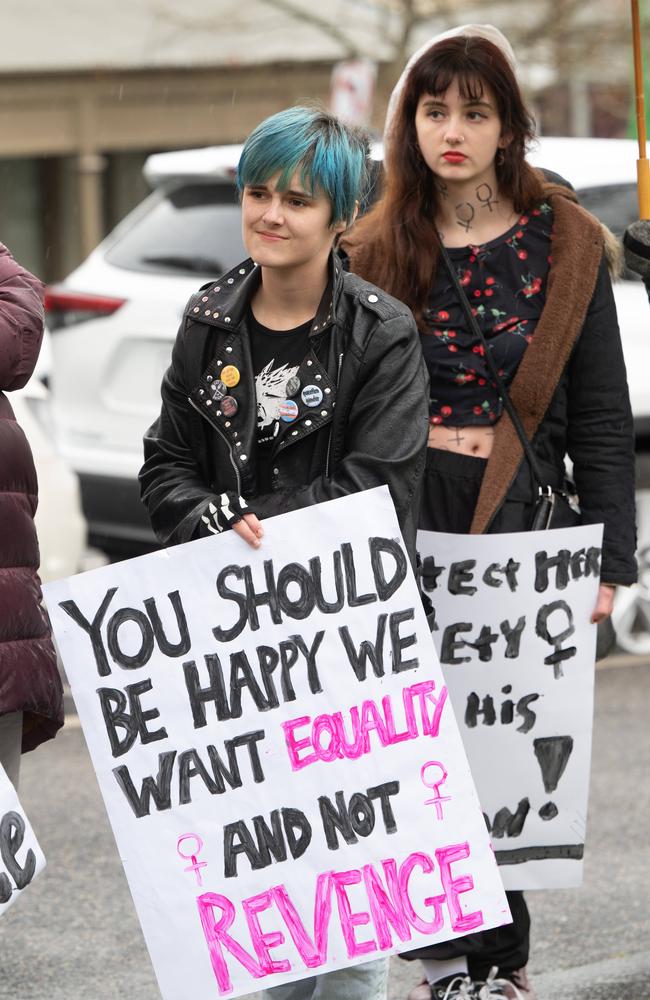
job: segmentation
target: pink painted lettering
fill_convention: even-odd
[[[385,747],[423,736],[437,737],[448,690],[443,686],[439,696],[435,696],[435,681],[427,680],[402,689],[402,705],[406,727],[399,731],[395,719],[395,708],[391,695],[385,695],[379,706],[371,699],[364,700],[360,709],[354,705],[348,710],[351,738],[346,734],[346,722],[341,711],[317,716],[313,721],[307,715],[281,723],[292,770],[297,771],[317,761],[325,763],[338,759],[354,759],[373,751],[373,744]],[[296,731],[310,726],[309,735],[298,736]]]
[[[463,915],[459,899],[460,894],[470,891],[474,888],[474,881],[470,873],[454,879],[451,872],[451,865],[456,861],[465,859],[470,856],[469,844],[465,842],[461,844],[451,845],[436,850],[435,853],[440,869],[441,880],[449,910],[452,928],[457,932],[467,933],[481,926],[484,922],[482,911],[476,911]]]
[[[286,941],[283,933],[278,931],[266,933],[262,931],[258,914],[264,910],[269,909],[274,901],[272,891],[266,891],[257,895],[244,900],[242,905],[249,929],[252,944],[264,973],[268,974],[287,971],[291,970],[291,964],[287,959],[275,960],[270,956],[270,949],[280,946]]]
[[[355,933],[355,927],[364,926],[370,923],[370,914],[364,911],[353,913],[345,887],[359,884],[363,878],[359,870],[354,869],[348,871],[331,874],[334,886],[343,936],[346,944],[347,953],[350,958],[363,956],[377,950],[377,943],[373,940],[368,940],[364,942],[358,942]]]
[[[223,952],[222,946],[226,948],[247,970],[255,978],[262,978],[265,974],[263,969],[227,931],[234,921],[235,908],[232,902],[225,896],[207,891],[197,898],[198,909],[203,930],[208,946],[211,963],[221,995],[232,992],[232,982]],[[221,912],[220,918],[215,920],[214,911],[217,907]]]
[[[411,939],[411,931],[402,906],[396,863],[392,858],[382,862],[386,879],[386,888],[382,883],[379,875],[372,865],[368,864],[363,867],[363,874],[370,910],[377,934],[378,946],[382,951],[392,947],[393,941],[388,924],[392,926],[401,941],[405,942]]]
[[[399,870],[398,879],[404,910],[409,921],[415,929],[425,934],[434,934],[442,929],[444,922],[442,906],[445,900],[445,894],[428,898],[424,900],[425,905],[433,907],[435,915],[433,921],[427,921],[418,915],[414,908],[410,898],[409,889],[409,881],[414,868],[420,867],[425,874],[433,873],[434,867],[432,859],[426,854],[419,852],[414,852],[404,861]]]
[[[332,908],[331,893],[331,872],[319,874],[317,881],[314,910],[314,941],[310,938],[284,885],[273,887],[272,892],[275,903],[286,924],[292,939],[303,961],[308,968],[313,969],[321,965],[327,960],[328,932]]]

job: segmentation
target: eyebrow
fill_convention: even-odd
[[[476,99],[471,99],[464,101],[464,107],[482,107],[489,110],[493,110],[492,105],[487,101]],[[424,103],[426,107],[432,107],[447,108],[446,102],[440,99],[432,98],[427,98]]]
[[[316,197],[307,192],[302,190],[288,189],[281,193],[290,197],[296,197],[305,199],[311,201],[315,200]],[[246,185],[249,189],[254,190],[268,191],[269,189],[268,185],[260,182],[256,184],[250,184]]]

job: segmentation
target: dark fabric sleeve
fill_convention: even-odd
[[[604,533],[601,578],[605,583],[630,584],[637,579],[634,477],[634,431],[625,366],[611,282],[603,259],[585,323],[570,363],[568,413],[568,453],[573,462],[575,480],[583,514],[583,523],[604,523]]]
[[[201,514],[214,496],[202,477],[195,455],[196,442],[192,442],[193,412],[188,401],[189,391],[185,376],[185,343],[188,321],[184,320],[174,344],[170,366],[163,377],[161,388],[162,403],[160,415],[144,436],[144,464],[139,475],[142,499],[148,510],[153,529],[162,544],[169,545],[187,541],[194,537],[200,521]]]
[[[428,428],[428,378],[422,357],[418,331],[412,318],[402,315],[379,323],[369,338],[364,354],[358,359],[346,358],[342,380],[349,376],[348,364],[358,364],[357,384],[351,393],[352,403],[345,417],[342,455],[334,442],[331,476],[322,475],[307,485],[256,496],[252,502],[258,517],[264,518],[386,484],[390,490],[402,529],[413,536],[419,487],[425,463]]]
[[[37,361],[43,334],[44,315],[43,308],[43,285],[39,280],[23,268],[15,261],[6,247],[0,243],[0,389],[9,391],[22,388],[30,378]]]

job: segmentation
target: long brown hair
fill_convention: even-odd
[[[406,80],[386,139],[384,189],[381,198],[341,241],[349,256],[352,270],[408,304],[419,321],[435,276],[438,257],[435,221],[439,206],[435,176],[425,163],[418,148],[415,121],[416,108],[422,94],[437,96],[445,93],[454,79],[464,100],[481,99],[485,85],[494,93],[503,134],[511,138],[503,153],[503,162],[495,164],[500,193],[511,199],[517,212],[530,211],[542,198],[542,181],[525,159],[526,148],[534,136],[534,121],[523,101],[515,74],[498,46],[478,36],[458,36],[436,43],[414,64]]]

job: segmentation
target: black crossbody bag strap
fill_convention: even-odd
[[[448,253],[439,237],[438,244],[441,256],[455,289],[469,328],[482,345],[485,353],[486,362],[500,395],[504,408],[509,415],[522,444],[525,455],[528,461],[540,495],[548,491],[543,485],[543,478],[534,452],[527,437],[519,416],[509,397],[508,391],[499,373],[484,335],[477,322]]]

